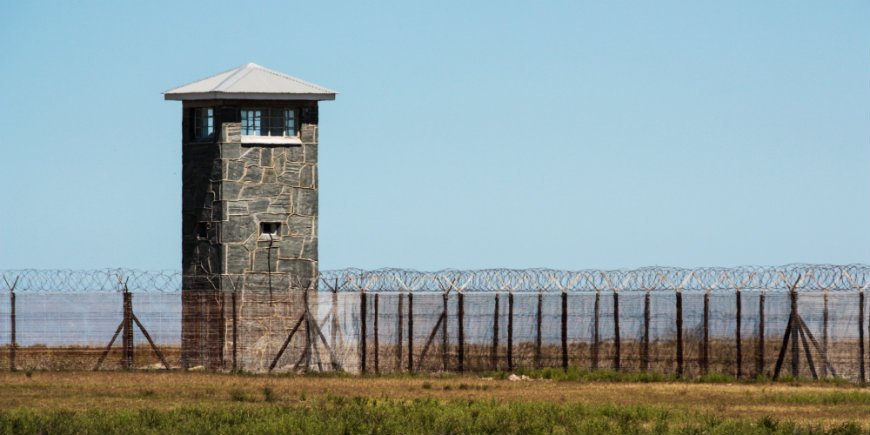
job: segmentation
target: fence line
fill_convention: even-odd
[[[181,346],[202,346],[198,354],[218,357],[218,370],[342,370],[354,372],[511,370],[549,367],[654,372],[687,377],[719,372],[739,377],[792,375],[810,378],[839,377],[862,383],[866,380],[866,290],[870,284],[870,266],[792,265],[780,267],[702,268],[698,269],[656,268],[609,271],[567,271],[543,269],[418,272],[398,269],[325,271],[315,280],[299,281],[285,274],[259,274],[186,277],[177,272],[112,269],[91,271],[0,270],[8,298],[0,298],[0,344],[9,353],[0,366],[46,369],[193,367]],[[197,283],[201,298],[191,298],[192,290],[182,288],[182,283]],[[190,337],[218,342],[217,349],[208,348]],[[269,293],[257,292],[265,278],[270,282]]]
[[[592,292],[605,290],[624,291],[736,291],[743,289],[789,290],[796,281],[798,291],[847,291],[864,290],[870,287],[870,265],[824,265],[795,264],[777,267],[750,266],[727,268],[693,268],[651,267],[628,270],[585,270],[575,271],[544,269],[508,269],[446,270],[429,272],[401,269],[386,269],[374,270],[346,269],[321,272],[318,286],[322,290],[353,292],[364,290],[368,292],[440,292],[447,291],[484,292]],[[147,271],[127,269],[83,270],[48,270],[22,269],[18,270],[0,270],[0,276],[9,285],[17,279],[17,291],[38,292],[71,292],[122,291],[123,287],[118,281],[125,281],[130,292],[176,292],[182,289],[182,274],[177,271]],[[227,277],[240,275],[220,275]]]

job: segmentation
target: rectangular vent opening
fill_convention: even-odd
[[[280,229],[281,224],[277,222],[260,222],[260,236],[269,236],[276,237],[279,235]]]

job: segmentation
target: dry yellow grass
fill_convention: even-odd
[[[493,380],[477,377],[461,377],[449,378],[272,376],[169,372],[37,372],[31,373],[0,373],[0,409],[26,408],[48,410],[131,409],[143,408],[170,409],[191,405],[227,406],[240,394],[253,399],[247,405],[267,404],[262,399],[264,389],[268,388],[274,400],[290,403],[303,399],[329,395],[399,398],[474,399],[508,401],[578,402],[594,404],[643,405],[660,406],[678,412],[710,414],[725,417],[758,418],[765,416],[805,424],[829,426],[849,422],[867,425],[870,420],[870,391],[852,386],[756,384],[630,383],[601,383]]]

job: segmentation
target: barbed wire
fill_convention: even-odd
[[[870,265],[838,265],[793,264],[777,267],[763,267],[759,266],[690,268],[656,267],[620,270],[495,269],[469,270],[445,270],[430,272],[402,269],[361,270],[353,268],[320,272],[316,287],[319,291],[354,292],[563,292],[630,291],[715,291],[756,290],[783,291],[793,289],[800,291],[855,291],[870,288]],[[131,269],[61,270],[21,269],[17,270],[0,270],[0,285],[7,291],[13,288],[17,292],[118,292],[127,289],[132,292],[179,292],[189,282],[207,280],[213,284],[217,277],[228,278],[224,290],[245,289],[248,283],[260,282],[266,274],[194,276],[185,276],[178,271],[166,270],[148,271]],[[315,287],[313,280],[304,281],[286,274],[272,274],[277,289]]]

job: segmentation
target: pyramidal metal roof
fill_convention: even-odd
[[[336,91],[278,72],[253,63],[249,63],[233,69],[163,92],[165,100],[197,100],[220,99],[277,100],[335,100]]]

